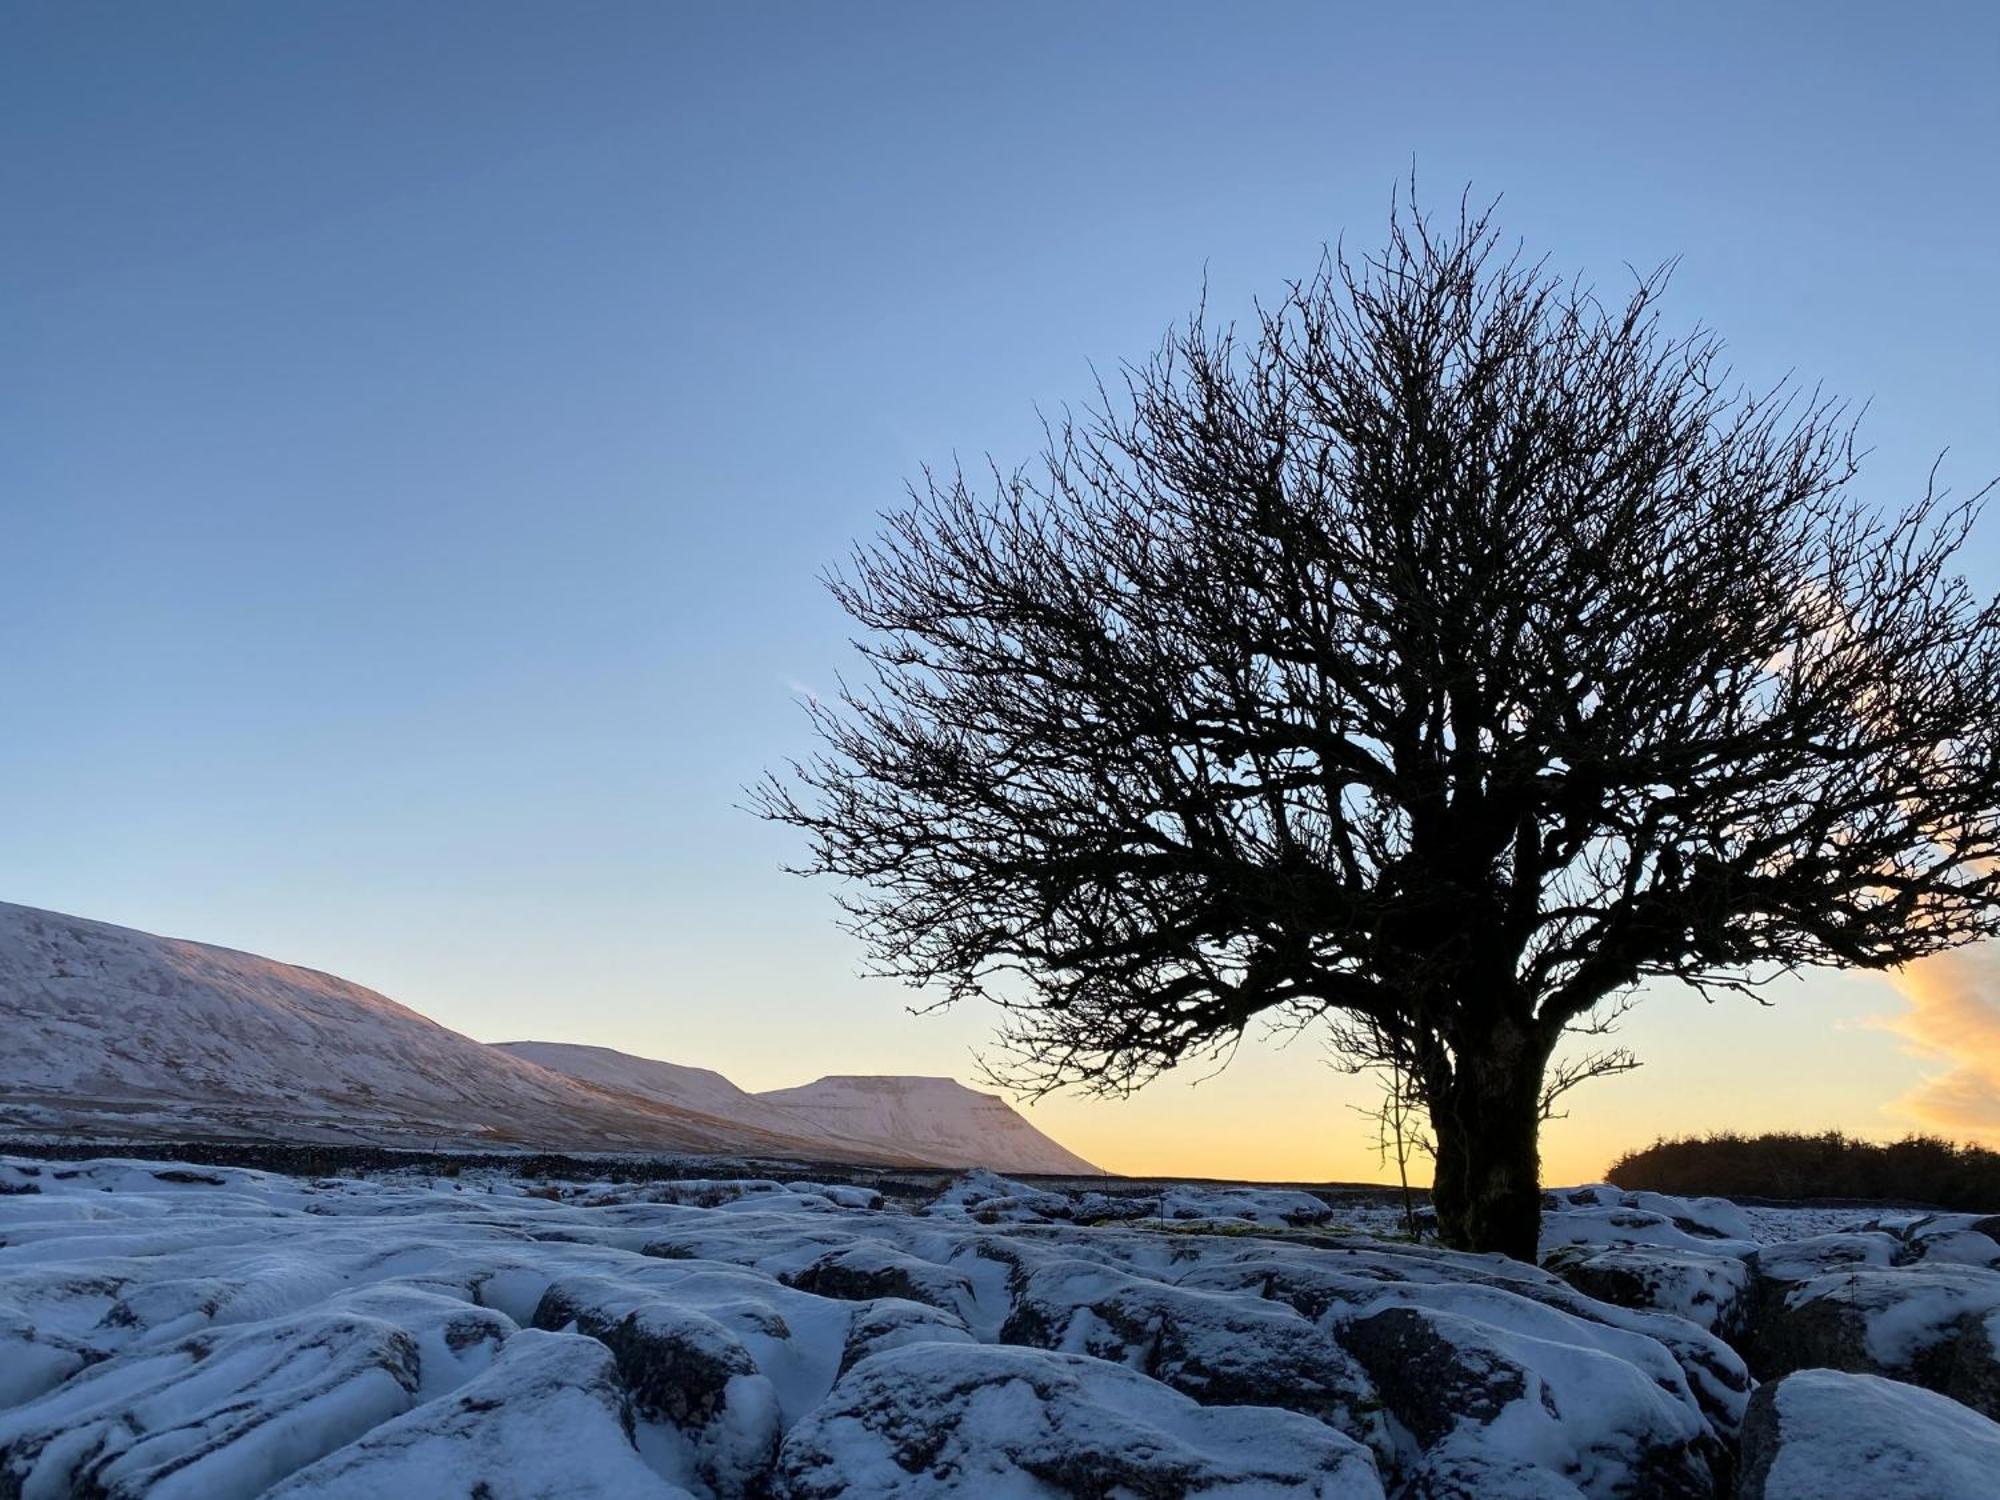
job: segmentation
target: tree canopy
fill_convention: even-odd
[[[1052,422],[1040,457],[1021,468],[928,473],[831,585],[862,631],[868,677],[812,710],[823,752],[760,787],[761,810],[809,835],[808,870],[847,878],[841,899],[879,969],[953,1000],[982,995],[1005,1007],[1007,1072],[1021,1086],[1128,1091],[1187,1058],[1232,1047],[1254,1020],[1328,1028],[1353,1053],[1406,1071],[1434,1119],[1440,1221],[1455,1243],[1532,1253],[1537,1123],[1551,1087],[1626,1061],[1617,1052],[1549,1069],[1558,1043],[1650,977],[1672,977],[1712,994],[1810,964],[1889,968],[1994,931],[2000,880],[2000,615],[1952,570],[1978,506],[1926,489],[1901,509],[1864,503],[1848,414],[1817,392],[1739,388],[1713,334],[1662,329],[1663,271],[1611,302],[1502,245],[1486,214],[1436,221],[1401,209],[1379,255],[1334,256],[1241,329],[1194,316],[1085,411]]]

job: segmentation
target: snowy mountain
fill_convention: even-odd
[[[226,949],[0,902],[0,1130],[158,1136],[191,1133],[398,1144],[458,1144],[825,1156],[826,1144],[720,1119],[670,1101],[626,1094],[556,1073],[447,1029],[373,991],[333,976]],[[908,1160],[889,1150],[875,1150],[868,1157]]]
[[[634,1056],[608,1047],[544,1041],[494,1043],[495,1049],[558,1073],[624,1092],[726,1118],[741,1119],[754,1117],[760,1108],[755,1096],[743,1090],[716,1071]]]
[[[939,1166],[984,1165],[1016,1172],[1086,1172],[1095,1170],[1038,1132],[1002,1101],[942,1079],[832,1079],[767,1096],[749,1094],[712,1071],[559,1043],[482,1044],[348,980],[236,951],[0,902],[0,1133],[76,1133],[107,1137],[233,1136],[308,1141],[652,1151]]]
[[[1093,1174],[1101,1171],[1036,1129],[999,1096],[976,1091],[945,1077],[834,1076],[801,1086],[760,1093],[748,1093],[714,1071],[632,1056],[609,1048],[529,1041],[498,1044],[502,1051],[579,1079],[768,1131],[824,1141],[828,1150],[848,1155],[888,1151],[943,1166],[984,1166],[1014,1173]]]
[[[999,1096],[978,1092],[943,1077],[829,1076],[806,1085],[758,1094],[757,1099],[781,1110],[783,1116],[836,1138],[877,1143],[901,1142],[944,1165],[990,1166],[1003,1171],[1062,1174],[1091,1174],[1100,1170],[1041,1133]]]

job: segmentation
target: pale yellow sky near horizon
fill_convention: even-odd
[[[977,1055],[991,1051],[997,1013],[979,1005],[912,1015],[912,992],[889,981],[854,978],[861,950],[823,918],[805,921],[786,903],[740,909],[722,923],[664,906],[644,890],[595,912],[583,930],[523,892],[519,904],[439,896],[389,911],[359,890],[307,910],[276,897],[232,933],[169,909],[87,913],[157,932],[234,946],[345,976],[482,1041],[538,1039],[592,1044],[719,1071],[754,1092],[839,1073],[945,1074],[979,1087]],[[1650,986],[1618,1032],[1644,1064],[1635,1072],[1582,1085],[1543,1135],[1546,1182],[1596,1181],[1620,1152],[1666,1136],[1721,1130],[1830,1129],[1883,1140],[1921,1129],[2000,1145],[2000,943],[1932,959],[1900,976],[1816,971],[1768,987],[1769,1004],[1727,995],[1710,1004],[1678,984]],[[1110,1172],[1310,1181],[1391,1181],[1372,1146],[1369,1083],[1339,1073],[1309,1036],[1283,1043],[1252,1033],[1222,1070],[1191,1064],[1121,1101],[1060,1094],[1019,1106],[1038,1127]],[[800,972],[826,977],[801,994]]]
[[[595,913],[587,930],[551,914],[526,893],[518,906],[451,898],[387,907],[349,886],[308,907],[275,893],[223,932],[196,910],[162,902],[117,903],[108,911],[56,897],[49,907],[324,970],[377,990],[442,1024],[485,1041],[533,1039],[587,1043],[719,1071],[751,1091],[795,1085],[835,1072],[949,1075],[980,1088],[976,1055],[991,1050],[996,1012],[976,1006],[912,1015],[902,986],[852,977],[860,950],[825,921],[800,923],[785,907],[745,908],[722,924],[658,919],[662,908],[644,891]],[[1927,961],[1897,975],[1815,971],[1770,985],[1765,1006],[1737,995],[1707,1003],[1680,985],[1653,985],[1623,1022],[1617,1039],[1641,1057],[1638,1071],[1581,1086],[1543,1136],[1545,1181],[1595,1181],[1620,1152],[1666,1136],[1721,1130],[1840,1130],[1880,1140],[1920,1129],[2000,1145],[2000,944],[1986,944]],[[1369,1083],[1340,1073],[1309,1035],[1283,1042],[1251,1034],[1225,1068],[1191,1064],[1121,1101],[1060,1094],[1019,1106],[1038,1127],[1110,1172],[1310,1181],[1390,1181],[1372,1146]],[[794,978],[800,971],[828,977],[803,995]]]
[[[1545,1127],[1544,1179],[1553,1183],[1599,1180],[1617,1154],[1663,1136],[1727,1129],[1742,1131],[1839,1129],[1870,1138],[1890,1138],[1920,1128],[1969,1135],[1977,1121],[1953,1122],[1924,1107],[1937,1079],[1957,1076],[1914,1052],[1902,1030],[1911,1012],[1896,985],[1884,977],[1818,973],[1773,987],[1771,1006],[1733,996],[1709,1004],[1679,986],[1650,991],[1621,1026],[1618,1040],[1634,1048],[1644,1064],[1634,1072],[1585,1084],[1566,1100],[1567,1115]],[[1056,1096],[1026,1110],[1032,1120],[1081,1154],[1114,1171],[1302,1180],[1388,1181],[1395,1169],[1379,1162],[1364,1109],[1374,1097],[1368,1081],[1342,1075],[1305,1039],[1286,1047],[1247,1041],[1231,1067],[1193,1085],[1169,1075],[1130,1100],[1109,1103]]]
[[[1970,1139],[2000,1123],[2000,1117],[1938,1107],[1946,1099],[2000,1095],[2000,1019],[1989,1026],[1983,1055],[1951,1053],[1952,1029],[1966,1013],[1984,1013],[1995,951],[1983,947],[1917,968],[1927,984],[1892,976],[1817,971],[1770,986],[1767,1005],[1734,995],[1709,1003],[1680,985],[1654,985],[1623,1022],[1617,1040],[1635,1049],[1643,1064],[1636,1072],[1583,1085],[1544,1132],[1544,1178],[1552,1183],[1597,1180],[1619,1153],[1663,1136],[1719,1130],[1839,1130],[1879,1140],[1926,1128]],[[1371,1084],[1340,1072],[1310,1036],[1274,1039],[1251,1035],[1227,1066],[1191,1064],[1125,1099],[1106,1100],[1061,1093],[1018,1106],[1037,1126],[1110,1172],[1302,1181],[1387,1181],[1395,1174],[1372,1147]],[[565,1009],[565,1038],[717,1069],[748,1089],[781,1087],[831,1072],[941,1072],[983,1088],[968,1052],[990,1046],[993,1013],[970,1007],[941,1014],[909,1015],[902,991],[887,983],[858,983],[837,1011],[852,1023],[845,1037],[771,1048],[764,1018],[782,1009],[786,1028],[798,1026],[796,1005],[767,1006],[746,995],[699,1018],[628,1016],[608,1030],[587,1004]]]

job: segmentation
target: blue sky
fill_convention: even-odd
[[[778,873],[794,843],[736,809],[742,784],[808,742],[795,698],[847,664],[844,623],[814,582],[923,462],[1030,451],[1037,407],[1086,396],[1096,366],[1143,354],[1206,284],[1225,313],[1310,268],[1328,239],[1369,245],[1412,162],[1433,203],[1471,182],[1529,247],[1608,285],[1677,254],[1673,312],[1719,329],[1752,379],[1792,370],[1871,405],[1869,492],[1903,499],[1937,451],[1961,489],[2000,471],[2000,301],[1994,290],[2000,19],[1985,5],[1018,5],[12,4],[0,9],[0,633],[7,712],[0,747],[0,897],[248,948],[353,976],[477,1036],[581,1039],[718,1067],[767,1088],[831,1071],[965,1072],[988,1017],[909,1018],[898,989],[861,980],[826,893]],[[1900,1129],[1897,1101],[1938,1066],[1867,1023],[1903,1004],[1884,981],[1811,979],[1773,1013],[1658,996],[1630,1033],[1655,1067],[1582,1096],[1550,1149],[1584,1160],[1637,1134],[1738,1120]],[[1248,1048],[1225,1077],[1123,1106],[1051,1103],[1034,1117],[1116,1166],[1355,1173],[1368,1167],[1346,1094],[1315,1055]],[[1999,521],[1967,561],[1984,586],[2000,584]],[[1779,1082],[1744,1060],[1800,1059]]]

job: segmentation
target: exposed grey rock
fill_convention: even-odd
[[[1544,1256],[1544,1266],[1590,1297],[1625,1307],[1666,1312],[1682,1317],[1734,1344],[1746,1333],[1750,1319],[1753,1273],[1743,1257],[1634,1245],[1598,1246],[1575,1244],[1561,1247]]]
[[[295,1474],[269,1492],[265,1500],[382,1500],[386,1497],[475,1496],[480,1500],[693,1500],[686,1490],[666,1482],[643,1463],[633,1445],[631,1413],[610,1350],[592,1338],[527,1330],[511,1336],[491,1366],[455,1391],[394,1418]]]
[[[847,1373],[822,1405],[790,1432],[780,1453],[775,1492],[785,1500],[826,1500],[863,1495],[891,1500],[1031,1493],[1031,1480],[1053,1495],[1099,1500],[1116,1495],[1156,1497],[1295,1496],[1342,1500],[1379,1500],[1383,1492],[1367,1449],[1311,1418],[1268,1408],[1206,1407],[1118,1365],[1077,1355],[984,1345],[919,1344],[878,1354]]]
[[[1609,1330],[1603,1345],[1560,1328],[1555,1314],[1517,1298],[1515,1306],[1438,1297],[1443,1306],[1395,1305],[1338,1323],[1335,1335],[1365,1368],[1387,1410],[1419,1447],[1410,1468],[1419,1493],[1451,1494],[1467,1473],[1511,1473],[1525,1460],[1596,1500],[1711,1500],[1722,1488],[1727,1456],[1663,1348],[1654,1362],[1670,1389],[1646,1378],[1646,1357]]]
[[[647,1287],[622,1284],[604,1276],[559,1280],[543,1296],[534,1316],[534,1327],[546,1330],[573,1329],[602,1343],[611,1353],[637,1415],[669,1425],[690,1442],[694,1472],[718,1497],[745,1495],[772,1463],[779,1439],[780,1415],[774,1392],[750,1352],[732,1331],[702,1311],[673,1303]]]
[[[886,1297],[857,1307],[843,1347],[839,1373],[844,1374],[862,1359],[885,1350],[919,1342],[975,1342],[972,1335],[958,1316],[929,1305]]]
[[[1812,1368],[1875,1374],[1957,1396],[1987,1415],[2000,1415],[2000,1371],[1987,1325],[2000,1310],[2000,1273],[1975,1266],[1943,1260],[1901,1265],[1858,1264],[1792,1284],[1765,1278],[1760,1286],[1752,1336],[1753,1364],[1766,1379]]]
[[[1363,1369],[1324,1330],[1282,1303],[1167,1284],[1078,1259],[1045,1263],[1028,1276],[1000,1333],[1001,1341],[1091,1355],[1126,1365],[1207,1405],[1278,1406],[1323,1420],[1387,1456],[1392,1449],[1379,1414],[1379,1402]]]

